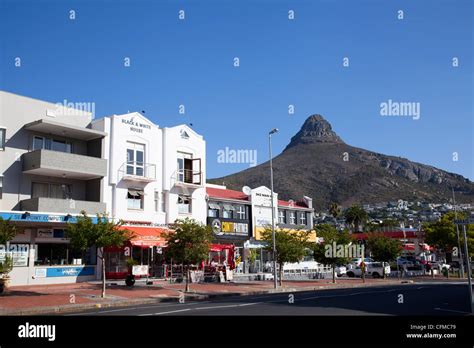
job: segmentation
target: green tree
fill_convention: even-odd
[[[8,242],[14,238],[17,232],[16,226],[12,224],[10,219],[4,219],[0,216],[0,244],[6,245]],[[5,253],[5,259],[0,262],[0,293],[3,292],[4,287],[8,284],[8,278],[9,280],[8,274],[12,271],[13,267],[13,261],[12,257]]]
[[[305,231],[297,230],[299,231],[292,232],[282,229],[277,228],[275,231],[276,257],[276,261],[279,266],[279,284],[282,285],[283,277],[283,269],[284,263],[291,263],[300,262],[307,253],[309,233]],[[271,227],[266,226],[262,234],[262,240],[266,242],[267,246],[264,248],[268,251],[273,251],[273,240]]]
[[[210,245],[213,237],[213,234],[210,226],[206,226],[197,222],[193,219],[186,218],[186,219],[176,221],[175,231],[167,233],[165,237],[167,242],[167,253],[177,264],[183,264],[186,276],[185,292],[189,292],[190,267],[203,261],[208,257]]]
[[[365,224],[368,218],[368,215],[365,210],[361,207],[357,205],[352,205],[351,207],[347,208],[344,212],[344,216],[347,224],[349,224],[352,228],[353,226],[352,232],[360,232],[360,226]]]
[[[17,232],[17,230],[16,226],[12,224],[10,219],[4,219],[0,216],[0,244],[6,244],[6,243],[14,238]]]
[[[389,262],[395,260],[402,250],[402,244],[399,240],[391,238],[386,236],[380,232],[373,232],[369,233],[368,232],[366,245],[370,252],[372,257],[377,261],[385,262]],[[382,267],[383,271],[383,278],[385,278],[385,267]]]
[[[335,226],[336,224],[337,217],[341,214],[341,209],[339,205],[335,202],[333,202],[332,204],[331,202],[329,209],[329,213],[333,216],[334,222]]]
[[[422,226],[425,233],[425,239],[426,243],[445,253],[446,255],[446,259],[448,263],[452,261],[452,256],[453,248],[457,248],[458,244],[455,223],[454,225],[455,213],[453,212],[448,212],[441,217],[438,221],[426,223]],[[466,232],[468,243],[468,247],[470,256],[474,256],[474,224],[469,224],[466,228]],[[459,226],[459,234],[462,253],[464,253],[464,239],[462,231],[462,226]],[[456,217],[460,220],[468,218],[468,213],[458,212]]]
[[[348,231],[344,231],[340,232],[334,227],[329,224],[321,224],[315,226],[316,235],[320,238],[323,238],[321,242],[312,245],[313,256],[316,262],[326,265],[331,265],[332,269],[332,273],[333,283],[336,283],[336,272],[335,270],[337,265],[346,264],[352,259],[346,253],[338,253],[337,247],[344,248],[346,246],[350,247],[351,239]],[[336,249],[334,250],[335,245]]]
[[[93,222],[92,218],[87,215],[84,211],[77,218],[77,223],[68,223],[66,231],[66,235],[70,240],[72,247],[83,252],[88,249],[94,247],[98,248],[98,256],[101,260],[102,266],[102,292],[101,296],[105,298],[106,280],[105,270],[106,258],[106,254],[103,248],[110,247],[120,247],[132,237],[132,233],[126,229],[122,229],[123,221],[115,222],[109,220],[107,214],[97,214],[97,223]]]

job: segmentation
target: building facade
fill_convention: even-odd
[[[107,140],[104,147],[103,157],[108,160],[108,168],[103,189],[104,200],[109,208],[109,216],[116,220],[123,220],[126,228],[134,233],[135,237],[123,248],[108,248],[109,255],[106,269],[108,278],[123,278],[129,271],[126,260],[131,257],[151,276],[163,276],[166,257],[163,248],[165,244],[164,233],[169,232],[168,226],[179,219],[190,218],[202,223],[206,223],[205,179],[205,140],[187,125],[161,128],[139,113],[134,112],[129,114],[108,116],[93,122],[91,128],[107,133]]]
[[[238,272],[249,272],[253,267],[258,271],[263,271],[265,263],[271,259],[271,253],[264,250],[265,244],[262,240],[262,232],[272,224],[272,213],[271,190],[264,186],[252,189],[246,186],[242,191],[229,190],[224,186],[207,184],[206,190],[207,194],[208,217],[207,222],[214,232],[214,239],[216,243],[229,244],[235,245],[235,255]],[[274,192],[273,199],[275,226],[290,233],[297,231],[309,231],[309,241],[316,242],[316,234],[312,231],[313,227],[314,210],[312,206],[312,199],[306,196],[299,202],[279,200],[278,194]],[[240,263],[249,259],[251,254],[256,252],[258,255],[255,267]]]
[[[14,260],[14,268],[11,274],[13,285],[34,284],[43,284],[95,279],[97,262],[94,250],[90,250],[84,255],[80,255],[70,248],[68,240],[64,238],[64,231],[67,223],[72,222],[83,209],[92,215],[106,212],[107,206],[103,199],[104,179],[107,174],[107,160],[101,156],[107,133],[91,129],[92,113],[5,92],[0,90],[0,213],[3,218],[10,219],[18,227],[18,235],[7,245],[0,246],[0,260],[4,259],[7,252],[12,252]]]

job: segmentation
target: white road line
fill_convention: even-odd
[[[164,308],[177,306],[190,305],[194,305],[206,303],[210,303],[212,301],[203,301],[201,302],[179,303],[164,305],[158,305],[138,307],[127,308],[123,308],[111,310],[101,311],[100,309],[97,311],[82,313],[78,313],[66,314],[63,316],[70,316],[89,315],[95,315],[104,313],[115,312],[124,311],[137,310],[141,310],[155,308]]]
[[[444,311],[453,312],[466,314],[470,314],[469,312],[461,311],[446,309],[438,308],[434,308],[435,310]]]
[[[255,305],[259,304],[262,302],[258,302],[256,303],[249,303],[233,305],[214,306],[205,307],[201,307],[195,308],[195,310],[199,310],[214,309],[226,308],[241,307]]]
[[[192,309],[182,309],[180,310],[170,311],[164,312],[160,312],[149,314],[142,314],[138,316],[147,316],[160,315],[174,313],[189,311]]]

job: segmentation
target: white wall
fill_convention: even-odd
[[[109,116],[93,122],[92,128],[106,132],[108,136],[104,139],[104,156],[108,161],[109,166],[108,175],[104,181],[103,196],[109,210],[110,215],[119,219],[137,221],[147,221],[157,224],[167,224],[172,223],[179,218],[191,217],[203,223],[206,221],[207,209],[204,184],[206,179],[205,170],[206,161],[205,156],[205,142],[202,137],[185,125],[168,128],[161,128],[153,123],[141,114],[135,112],[129,114]],[[145,163],[155,165],[156,180],[148,183],[133,182],[123,180],[119,172],[126,160],[127,142],[133,142],[145,145]],[[175,185],[178,151],[189,153],[195,158],[201,158],[202,180],[202,187],[196,187],[189,185],[184,189]],[[141,189],[145,192],[144,201],[144,209],[140,211],[127,209],[127,192],[129,188]],[[183,192],[192,195],[192,211],[190,215],[178,214],[177,204],[178,194]],[[160,192],[165,202],[165,213],[161,212],[161,204],[159,204],[159,212],[155,211],[155,191]],[[183,139],[180,134],[183,129],[189,135],[189,139]]]

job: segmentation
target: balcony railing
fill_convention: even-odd
[[[118,171],[118,176],[119,180],[136,181],[147,182],[151,182],[156,180],[156,166],[155,164],[140,162],[134,162],[128,161],[123,163],[120,167]]]
[[[183,169],[181,170],[177,170],[175,176],[176,184],[181,185],[187,185],[185,184],[200,186],[202,185],[202,173],[203,172],[189,169]]]
[[[46,212],[69,213],[80,213],[81,211],[85,211],[90,214],[102,213],[106,212],[106,203],[100,202],[78,200],[41,197],[35,197],[33,198],[27,199],[20,201],[20,209],[26,211],[38,212],[39,211]]]

